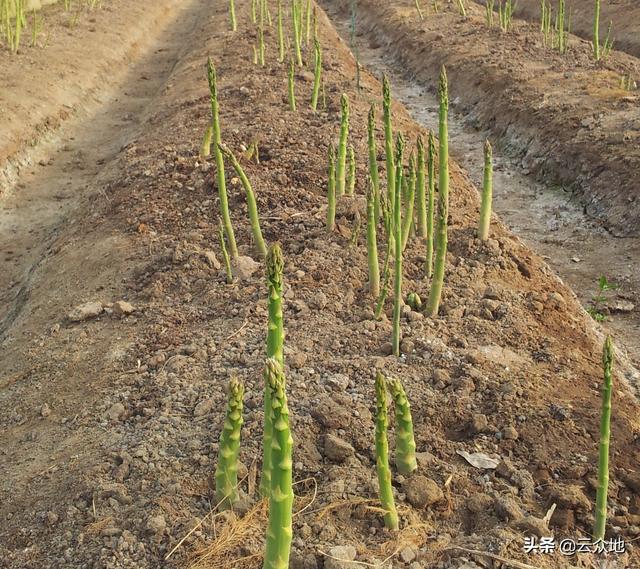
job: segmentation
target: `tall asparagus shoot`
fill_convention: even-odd
[[[312,17],[312,4],[311,0],[307,0],[305,15],[305,34],[306,44],[308,45],[311,39]]]
[[[383,114],[385,137],[386,170],[387,178],[387,195],[390,205],[390,209],[393,210],[395,197],[395,170],[393,144],[392,124],[391,119],[391,102],[390,87],[387,75],[383,75]]]
[[[607,510],[607,501],[609,478],[609,462],[610,428],[612,401],[612,373],[614,354],[611,337],[607,336],[603,350],[603,361],[604,379],[602,391],[602,405],[600,429],[598,481],[596,500],[595,522],[593,538],[595,542],[604,540],[606,528]]]
[[[258,52],[260,65],[263,67],[265,66],[265,51],[264,30],[264,26],[261,20],[258,31],[259,47]]]
[[[238,461],[241,433],[244,386],[240,379],[233,375],[229,383],[227,409],[219,446],[219,456],[214,478],[216,488],[215,499],[220,509],[228,509],[239,499],[237,490],[238,482],[237,476],[238,472]]]
[[[356,164],[355,151],[353,145],[349,145],[348,150],[348,170],[347,175],[346,194],[352,196],[353,196],[355,192],[356,172]]]
[[[443,288],[447,248],[447,231],[449,200],[448,190],[449,180],[448,149],[448,88],[446,70],[442,65],[440,76],[439,87],[439,182],[438,219],[434,276],[427,305],[427,311],[430,316],[434,317],[438,314]]]
[[[293,439],[289,425],[289,413],[285,385],[286,384],[282,364],[272,357],[266,360],[264,373],[266,386],[270,394],[270,417],[273,427],[273,435],[269,449],[273,469],[269,495],[269,512],[263,569],[288,569],[292,538],[292,511],[293,507],[292,462]]]
[[[233,284],[233,275],[231,267],[231,262],[230,258],[225,242],[225,234],[222,224],[219,227],[219,237],[221,250],[224,262],[226,276],[226,280],[227,284]]]
[[[347,143],[349,131],[349,101],[347,95],[343,93],[341,99],[341,121],[340,134],[337,158],[336,177],[336,196],[339,197],[345,193],[346,185],[346,171],[347,149]]]
[[[268,297],[267,357],[272,358],[282,367],[284,363],[284,335],[282,300],[283,276],[284,262],[280,245],[276,243],[269,247],[266,262]],[[272,470],[271,454],[272,440],[274,429],[271,412],[272,404],[270,387],[265,384],[264,403],[263,461],[260,489],[263,496],[268,496],[271,488]]]
[[[221,143],[221,130],[219,116],[219,106],[217,96],[217,81],[215,68],[210,57],[208,59],[208,79],[210,91],[210,97],[212,113],[213,140],[217,174],[217,180],[220,203],[221,215],[231,254],[234,259],[238,257],[238,251],[233,228],[229,211],[223,155],[219,147]]]
[[[431,278],[433,274],[434,233],[435,186],[435,138],[431,130],[428,137],[427,174],[428,181],[427,194],[427,225],[426,248],[426,272],[427,278]]]
[[[278,42],[279,50],[278,62],[283,64],[285,57],[285,45],[283,25],[283,20],[282,7],[281,0],[278,0],[277,25]]]
[[[406,248],[414,219],[414,209],[416,182],[415,161],[412,155],[409,161],[409,167],[407,175],[405,179],[404,186],[407,190],[405,200],[405,208],[404,217],[402,223],[402,250],[404,251]]]
[[[400,339],[401,334],[400,325],[400,320],[402,305],[402,257],[403,253],[402,238],[402,220],[401,216],[402,204],[402,181],[404,142],[402,135],[398,134],[396,142],[396,150],[395,159],[396,165],[395,194],[393,213],[393,227],[395,248],[394,257],[395,262],[394,283],[394,300],[392,326],[392,344],[394,356],[400,357]]]
[[[397,530],[399,527],[399,522],[394,500],[391,479],[391,471],[389,466],[387,433],[388,427],[387,391],[385,379],[383,375],[378,371],[376,375],[375,383],[376,395],[376,424],[375,433],[376,455],[376,467],[379,486],[379,493],[382,507],[385,511],[384,518],[384,522],[386,527],[391,530]]]
[[[235,12],[235,7],[234,0],[229,0],[229,15],[231,27],[231,30],[235,32],[237,29],[237,24]]]
[[[296,60],[298,66],[303,66],[303,62],[301,52],[301,47],[300,26],[299,21],[301,17],[300,10],[297,0],[291,0],[292,24],[293,30],[294,52]]]
[[[487,138],[484,147],[484,158],[483,181],[483,185],[478,236],[483,241],[488,240],[492,206],[492,196],[493,192],[492,181],[493,174],[492,153],[492,146]]]
[[[420,20],[422,21],[424,20],[424,16],[420,6],[420,0],[415,0],[415,4]]]
[[[369,175],[374,193],[374,203],[375,219],[377,223],[380,218],[380,195],[379,176],[377,160],[377,153],[375,131],[375,105],[372,104],[369,111],[368,118],[368,147],[369,169]]]
[[[376,190],[372,180],[369,176],[368,182],[369,182],[366,196],[367,200],[367,244],[368,258],[369,280],[369,292],[374,299],[377,298],[380,292],[380,278],[378,257],[376,227],[377,223],[375,211],[376,201]]]
[[[427,205],[425,167],[425,150],[422,135],[418,135],[416,144],[417,148],[416,169],[416,183],[415,192],[417,200],[417,221],[418,229],[417,234],[422,239],[426,239],[427,235]]]
[[[293,59],[291,59],[289,68],[288,81],[288,86],[289,106],[291,111],[294,112],[296,111],[295,85],[295,67]]]
[[[251,20],[253,24],[257,24],[257,1],[259,0],[251,0]]]
[[[417,469],[416,452],[416,448],[411,411],[409,402],[402,384],[398,378],[391,378],[386,380],[393,400],[394,400],[396,424],[396,450],[395,463],[399,472],[404,475],[408,475]]]
[[[256,199],[250,182],[238,160],[232,151],[224,145],[219,146],[225,158],[230,161],[232,166],[240,179],[246,194],[248,211],[252,232],[256,247],[262,258],[266,258],[267,250],[261,230],[260,225]]]
[[[311,106],[314,113],[317,109],[317,107],[320,91],[321,83],[322,61],[322,56],[320,43],[317,37],[314,41],[315,51],[315,58],[314,81],[312,96]]]
[[[335,168],[336,154],[334,146],[332,142],[329,147],[328,156],[328,171],[327,194],[328,201],[327,214],[327,231],[330,233],[335,230],[336,200],[336,172]]]
[[[593,47],[594,57],[596,61],[599,61],[601,57],[600,48],[599,34],[600,28],[600,0],[595,0],[595,8],[593,30]]]

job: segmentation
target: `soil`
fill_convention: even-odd
[[[640,6],[633,0],[609,0],[601,2],[600,31],[601,42],[605,38],[609,24],[611,23],[611,37],[614,43],[614,50],[623,51],[640,58],[640,37],[637,23],[640,17]],[[571,17],[571,28],[574,33],[589,41],[593,40],[593,23],[595,2],[591,0],[574,0],[570,3]],[[520,0],[514,16],[540,22],[540,3],[536,0]]]
[[[58,133],[71,150],[46,141],[34,150],[50,156],[21,175],[4,214],[20,247],[33,247],[13,277],[21,294],[4,297],[0,389],[0,567],[259,567],[265,516],[254,489],[261,444],[261,368],[264,356],[267,299],[261,267],[228,285],[219,262],[217,206],[214,167],[197,154],[210,114],[204,62],[210,54],[217,65],[224,140],[238,152],[257,141],[261,163],[242,159],[257,194],[265,240],[281,242],[285,255],[285,309],[287,378],[295,444],[296,510],[292,567],[335,567],[336,546],[353,545],[359,562],[398,566],[456,568],[498,565],[490,555],[546,567],[595,567],[592,556],[526,555],[523,537],[539,532],[577,538],[591,532],[598,440],[601,335],[576,298],[542,259],[496,219],[488,243],[477,241],[478,194],[465,172],[452,161],[450,241],[444,302],[440,316],[431,320],[418,311],[404,310],[402,358],[388,356],[389,320],[375,321],[367,289],[367,258],[362,236],[353,236],[363,196],[340,202],[337,233],[328,235],[324,226],[327,146],[338,136],[340,94],[347,92],[351,101],[353,142],[358,156],[366,157],[366,117],[371,101],[379,101],[380,84],[363,70],[361,92],[354,90],[355,61],[327,18],[318,12],[327,107],[315,114],[308,107],[313,75],[306,69],[295,74],[299,111],[287,111],[287,64],[277,64],[275,29],[267,28],[267,66],[252,65],[256,33],[248,18],[248,2],[237,2],[239,32],[227,31],[226,5],[191,0],[157,28],[129,66],[125,60],[113,65],[131,72],[114,78],[112,97],[88,119],[71,117]],[[377,506],[373,438],[373,370],[401,376],[412,403],[420,463],[418,476],[393,478],[403,529],[394,535],[384,531]],[[640,480],[638,471],[638,402],[625,379],[626,363],[621,359],[616,370],[612,436],[609,535],[624,537],[628,552],[612,560],[612,567],[637,567],[639,552],[632,541],[640,532]],[[210,482],[217,455],[227,380],[235,371],[247,385],[242,451],[244,497],[238,514],[215,514]],[[230,203],[242,255],[260,259],[252,247],[244,197],[237,180],[229,175]],[[413,240],[407,248],[405,291],[427,296],[422,245]],[[35,214],[22,214],[38,202],[46,211],[68,182],[74,194],[30,243],[25,236]],[[421,129],[398,102],[394,107],[395,127],[413,141]],[[501,461],[498,469],[477,469],[463,460],[458,451],[485,453]],[[94,316],[75,322],[66,315],[85,302],[94,302]],[[92,41],[78,36],[73,45],[76,53],[91,53]],[[358,195],[364,191],[366,160],[358,164]],[[542,520],[553,502],[557,507],[548,530]],[[415,496],[426,487],[432,490],[419,505]],[[343,452],[329,452],[327,438]]]

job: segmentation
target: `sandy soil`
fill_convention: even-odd
[[[329,567],[326,555],[335,545],[356,544],[358,561],[378,564],[389,557],[394,566],[459,568],[493,563],[483,552],[546,567],[593,566],[589,555],[572,560],[558,554],[531,559],[522,552],[523,536],[537,532],[576,537],[591,531],[598,433],[601,338],[575,296],[537,255],[496,221],[488,244],[474,239],[478,211],[477,194],[464,171],[452,163],[451,241],[443,313],[433,321],[408,309],[403,316],[403,358],[388,356],[389,322],[375,322],[366,290],[366,249],[352,234],[363,198],[341,201],[337,233],[325,234],[326,147],[338,134],[340,94],[347,91],[352,101],[352,139],[359,157],[366,154],[366,112],[381,90],[376,80],[365,72],[362,92],[354,92],[355,61],[322,13],[319,22],[328,108],[315,114],[307,107],[312,77],[307,69],[296,73],[299,113],[286,110],[286,65],[277,64],[275,30],[268,29],[268,65],[262,69],[251,63],[256,34],[248,24],[248,3],[238,3],[240,31],[227,32],[224,7],[194,0],[137,62],[111,108],[103,107],[96,119],[119,118],[130,104],[138,122],[129,129],[118,122],[105,131],[104,161],[78,189],[77,198],[19,285],[25,290],[19,310],[12,298],[5,305],[14,315],[3,331],[0,388],[0,565],[8,567],[259,567],[263,525],[253,486],[261,436],[261,371],[266,321],[265,284],[261,267],[228,286],[217,262],[217,203],[212,165],[198,157],[199,142],[210,116],[203,62],[212,54],[218,68],[224,138],[236,151],[257,139],[262,163],[243,162],[257,192],[265,239],[282,243],[285,255],[288,388],[294,425],[297,510],[292,567]],[[372,371],[378,367],[401,376],[413,401],[421,474],[433,481],[428,507],[412,498],[423,479],[395,477],[403,528],[397,536],[385,532],[374,506],[376,493],[372,431]],[[226,381],[233,370],[248,384],[242,458],[247,474],[244,526],[232,515],[212,516],[210,478],[216,460]],[[630,541],[640,533],[637,402],[617,372],[613,429],[610,533]],[[230,181],[231,205],[242,254],[254,256],[243,196],[237,182]],[[421,243],[412,242],[407,251],[405,292],[426,294]],[[72,324],[64,315],[84,301],[101,301],[107,309],[95,318]],[[502,461],[496,471],[474,469],[457,453],[483,451]],[[199,549],[219,546],[230,527],[240,539],[203,566]],[[396,124],[412,141],[420,129],[399,103],[395,108]],[[47,167],[41,166],[24,183],[24,196],[45,186]],[[51,153],[52,167],[82,181],[82,169]],[[612,564],[619,568],[637,565],[638,549],[630,542],[627,553]],[[140,87],[142,67],[158,74],[148,89]],[[125,298],[136,310],[121,317],[113,303]],[[69,133],[89,134],[87,121],[69,122]],[[548,530],[541,520],[553,502],[558,506]],[[359,160],[358,193],[362,193],[366,161]],[[123,149],[111,155],[116,131],[123,135]],[[119,99],[137,88],[128,104]]]

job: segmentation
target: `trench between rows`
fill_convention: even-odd
[[[477,127],[473,116],[453,111],[449,113],[450,155],[465,170],[476,187],[482,186],[483,146],[486,137],[494,143],[494,211],[511,230],[542,256],[553,269],[572,288],[586,309],[596,291],[598,278],[604,274],[612,281],[637,294],[639,285],[633,273],[640,264],[640,238],[614,236],[588,216],[579,200],[570,190],[537,180],[524,169],[518,159],[518,141],[501,139],[497,145],[491,131]],[[392,85],[392,96],[406,107],[414,120],[425,128],[437,130],[438,119],[437,78],[418,78],[408,72],[393,54],[388,38],[382,37],[379,28],[376,36],[356,17],[354,34],[352,16],[341,11],[333,0],[320,0],[319,4],[323,7],[342,39],[351,49],[361,66],[376,76],[387,75]],[[637,311],[616,315],[606,321],[606,326],[624,348],[628,366],[625,375],[637,390],[640,385],[640,315]]]

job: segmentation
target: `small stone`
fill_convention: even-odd
[[[540,537],[548,536],[552,533],[544,520],[530,515],[528,515],[515,523],[514,526],[526,535],[533,535]]]
[[[551,487],[549,494],[549,503],[556,503],[559,508],[563,508],[585,512],[589,512],[592,507],[591,501],[586,495],[581,487],[577,485],[559,485]]]
[[[79,322],[99,316],[105,310],[101,302],[88,302],[74,308],[68,315],[67,318],[73,322]]]
[[[51,415],[51,410],[48,404],[44,403],[41,407],[40,409],[40,413],[41,417],[45,418]]]
[[[494,500],[488,494],[480,493],[474,493],[467,499],[466,504],[469,511],[476,514],[485,513],[492,509],[493,504]]]
[[[166,528],[166,521],[163,515],[158,515],[152,517],[148,519],[147,524],[147,529],[154,534],[158,535],[163,533]]]
[[[413,341],[409,339],[403,339],[400,345],[400,349],[401,353],[409,355],[413,353],[415,348],[415,345]]]
[[[425,476],[419,475],[407,479],[403,485],[403,489],[410,504],[416,508],[422,509],[437,503],[444,499],[444,495],[439,485],[433,480]]]
[[[406,564],[413,562],[416,558],[416,553],[414,549],[408,546],[400,551],[399,555],[402,561]]]
[[[111,420],[116,421],[120,420],[124,417],[126,410],[123,404],[119,402],[113,404],[106,413],[106,417]]]
[[[292,351],[286,355],[286,361],[291,369],[299,369],[303,368],[306,363],[307,359],[307,354],[296,350]]]
[[[496,496],[494,503],[494,507],[496,512],[501,519],[508,521],[512,520],[517,521],[523,518],[524,515],[520,507],[512,496]]]
[[[328,302],[327,296],[321,291],[317,291],[312,297],[309,302],[310,307],[316,309],[321,310],[325,308]]]
[[[239,280],[248,280],[262,264],[255,261],[250,256],[240,256],[232,261],[232,272],[234,277]]]
[[[214,399],[206,399],[199,402],[194,409],[194,417],[200,417],[209,414],[213,408],[214,404]]]
[[[214,251],[210,250],[205,250],[203,253],[204,258],[208,264],[208,265],[216,270],[220,270],[222,266],[216,255]]]
[[[488,420],[485,414],[474,414],[471,421],[470,429],[472,433],[477,434],[485,432],[488,430]]]
[[[357,552],[354,546],[348,545],[343,546],[336,546],[331,548],[328,552],[329,556],[324,559],[324,569],[351,569],[357,567],[357,564],[353,562],[356,558]]]
[[[123,317],[132,314],[135,310],[134,306],[128,302],[124,301],[125,300],[121,300],[114,303],[113,308],[113,313],[117,316]]]
[[[386,356],[391,355],[393,352],[393,346],[391,342],[386,342],[382,344],[381,349],[381,353]]]
[[[56,513],[52,511],[48,511],[46,515],[47,521],[48,524],[52,526],[56,524],[58,521],[59,517]]]
[[[517,430],[512,426],[506,426],[502,431],[504,440],[517,440],[519,435]]]
[[[324,448],[326,458],[335,462],[343,462],[348,458],[354,455],[355,451],[351,444],[332,434],[325,435]]]
[[[347,375],[343,374],[335,374],[328,378],[326,382],[334,391],[343,392],[349,387],[350,383],[350,379]]]

